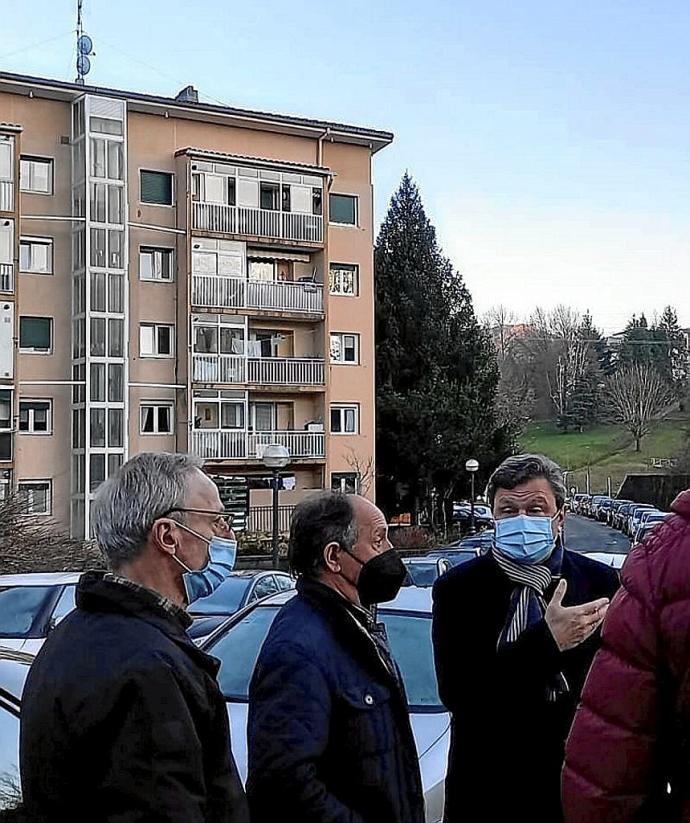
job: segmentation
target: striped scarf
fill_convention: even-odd
[[[559,575],[563,556],[563,548],[559,539],[553,553],[544,565],[535,565],[519,564],[503,555],[494,548],[491,553],[499,567],[515,586],[511,596],[509,612],[504,626],[498,638],[497,648],[501,648],[516,641],[524,631],[543,619],[547,607],[545,596],[546,590],[552,582],[554,575]],[[547,699],[553,703],[561,696],[569,692],[569,686],[564,676],[560,671],[551,683],[547,685]]]

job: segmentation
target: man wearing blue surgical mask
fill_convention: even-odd
[[[185,633],[191,622],[185,608],[194,600],[211,593],[232,572],[237,544],[213,481],[202,472],[203,461],[189,454],[142,453],[132,458],[98,489],[91,514],[96,538],[110,570],[84,573],[77,586],[76,609],[51,633],[32,666],[23,695],[20,741],[22,790],[28,819],[168,823],[249,823],[246,798],[232,754],[225,705],[216,680],[218,661],[199,650]]]
[[[489,479],[488,494],[496,525],[493,549],[489,554],[455,568],[438,580],[434,588],[433,638],[440,696],[452,715],[452,738],[446,783],[445,823],[526,819],[533,823],[557,823],[561,822],[560,779],[565,743],[584,681],[599,643],[598,631],[609,603],[619,584],[616,571],[565,548],[563,540],[565,489],[561,469],[542,455],[519,455],[505,460]]]

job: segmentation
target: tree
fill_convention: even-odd
[[[487,332],[478,324],[464,279],[440,250],[434,228],[425,213],[419,191],[409,175],[405,174],[380,230],[375,251],[377,405],[377,498],[391,512],[401,505],[415,512],[429,508],[432,491],[449,502],[466,484],[464,460],[475,456],[487,472],[511,450],[511,433],[496,421],[496,393],[499,376],[495,352]]]
[[[0,499],[0,574],[34,572],[81,571],[93,568],[105,568],[104,557],[93,544],[74,539],[63,533],[55,523],[27,514],[25,500],[19,493]]]
[[[614,420],[622,425],[634,438],[636,451],[640,452],[642,439],[649,433],[653,424],[673,399],[669,386],[654,368],[648,365],[635,364],[619,371],[609,378],[606,383],[604,393]]]
[[[685,395],[687,390],[689,366],[688,357],[688,351],[685,337],[679,325],[676,311],[671,306],[667,306],[653,329],[656,344],[654,348],[655,360],[659,371],[673,389],[675,395],[680,401]]]

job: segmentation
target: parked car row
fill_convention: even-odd
[[[573,513],[598,520],[630,537],[633,543],[639,543],[653,529],[655,525],[663,520],[670,513],[660,510],[652,504],[623,499],[609,497],[605,495],[592,495],[577,493],[570,499],[570,508]]]

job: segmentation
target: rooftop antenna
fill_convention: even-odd
[[[83,31],[83,0],[77,0],[77,56],[76,65],[77,73],[76,84],[84,85],[85,81],[84,78],[90,72],[91,66],[90,56],[95,54],[93,50],[93,42],[90,36]]]

